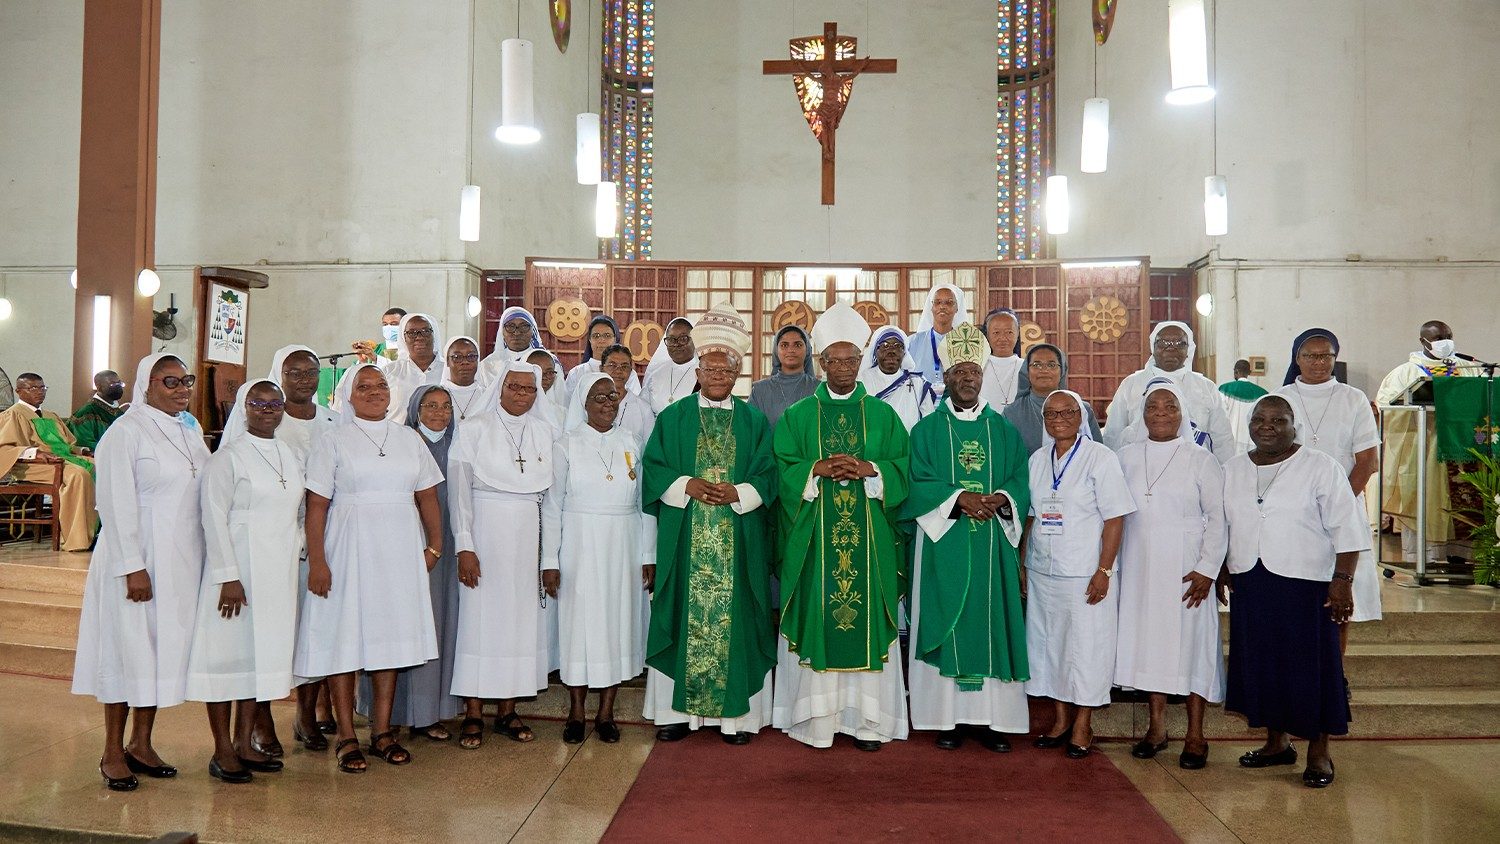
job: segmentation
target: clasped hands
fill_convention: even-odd
[[[853,481],[876,476],[877,472],[874,464],[848,454],[835,454],[814,463],[812,470],[812,475],[842,482]]]
[[[987,521],[997,515],[1007,518],[1011,517],[1013,513],[1009,501],[1005,496],[998,492],[987,495],[967,491],[958,493],[957,505],[959,510],[965,515],[977,521]]]
[[[700,478],[690,478],[687,483],[685,491],[689,497],[702,503],[713,506],[726,505],[740,501],[739,492],[733,483],[711,483]]]

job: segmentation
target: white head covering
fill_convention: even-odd
[[[277,385],[284,393],[284,389],[281,385],[281,372],[287,358],[296,353],[305,352],[317,358],[316,352],[308,346],[293,344],[278,349],[273,355],[270,370],[266,379]],[[238,395],[225,422],[223,438],[228,438],[228,432],[233,429],[242,434],[246,427],[244,415],[243,397]],[[221,439],[220,448],[225,441]]]
[[[514,418],[501,409],[500,398],[507,375],[512,372],[522,372],[532,376],[537,392],[531,406],[521,418],[532,419],[549,425],[553,424],[544,405],[546,398],[542,388],[541,368],[522,360],[511,361],[495,380],[486,386],[478,401],[479,405],[475,415],[488,411],[504,418]]]
[[[161,360],[170,358],[177,361],[186,368],[186,363],[181,357],[173,353],[159,352],[144,357],[138,364],[135,378],[132,385],[131,409],[142,407],[146,406],[146,394],[153,369]]]
[[[1173,394],[1176,399],[1180,412],[1180,419],[1177,437],[1193,444],[1195,438],[1193,424],[1189,416],[1188,406],[1184,393],[1177,383],[1168,379],[1160,379],[1149,383],[1143,396],[1141,421],[1131,427],[1131,441],[1141,442],[1149,439],[1149,433],[1145,420],[1145,407],[1152,393],[1159,391],[1167,391]]]
[[[531,325],[532,333],[530,344],[532,348],[542,348],[538,327],[534,316],[526,309],[519,306],[507,307],[503,312],[497,324],[494,345],[495,350],[509,349],[504,342],[504,327],[507,322],[519,317],[523,319]]]
[[[432,316],[424,313],[409,313],[401,318],[396,346],[398,360],[410,360],[410,352],[406,347],[404,338],[407,325],[413,319],[420,318],[427,322],[433,333],[433,346],[435,353],[444,348],[442,334],[439,324]]]
[[[685,323],[691,331],[697,320],[691,316],[679,316],[669,321],[664,329],[662,338],[647,365],[644,376],[649,377],[654,370],[674,364],[667,349],[666,335],[677,322]],[[696,349],[694,355],[687,365],[696,365],[697,355]]]
[[[357,374],[364,368],[374,368],[379,372],[379,368],[375,363],[361,362],[348,369],[339,381],[335,391],[335,397],[341,424],[352,424],[356,416],[351,400]],[[385,376],[381,372],[381,378],[385,381]]]
[[[1192,329],[1185,323],[1178,321],[1164,321],[1155,326],[1150,335],[1148,346],[1154,347],[1154,343],[1161,331],[1169,327],[1179,328],[1184,332],[1187,342],[1187,353],[1183,364],[1178,370],[1168,371],[1157,366],[1153,352],[1148,365],[1154,375],[1160,375],[1179,382],[1192,370],[1196,350],[1195,339]]]
[[[1043,407],[1045,413],[1045,403],[1050,401],[1054,396],[1065,395],[1071,398],[1077,405],[1080,415],[1079,437],[1092,440],[1092,432],[1088,423],[1089,418],[1088,411],[1083,398],[1076,392],[1065,389],[1058,389],[1046,397]],[[1042,450],[1055,448],[1056,440],[1047,430],[1044,421],[1043,425]]]
[[[244,406],[250,391],[254,386],[261,384],[269,384],[276,388],[278,392],[282,392],[279,381],[269,378],[262,378],[244,382],[236,392],[232,411],[225,424],[217,450],[222,450],[235,440],[248,435],[247,415]]]
[[[602,372],[584,374],[580,380],[575,390],[571,393],[562,430],[565,434],[586,423],[587,413],[585,403],[592,386],[602,380],[612,380],[611,376]]]
[[[846,302],[838,300],[816,319],[811,335],[815,354],[820,354],[830,346],[842,342],[852,343],[857,349],[863,349],[870,337],[871,330],[867,322]]]
[[[286,360],[292,355],[301,352],[307,353],[317,358],[316,351],[306,345],[291,344],[278,349],[273,355],[270,369],[267,378],[280,385],[282,370]]]
[[[916,371],[917,367],[908,350],[904,353],[898,372],[888,375],[881,371],[876,360],[876,350],[880,343],[892,336],[902,341],[904,349],[907,345],[907,338],[899,328],[887,324],[873,333],[866,347],[860,366],[860,380],[872,395],[882,390],[902,375],[904,371]]]
[[[479,344],[474,338],[463,335],[459,335],[448,340],[443,346],[439,356],[443,363],[440,383],[446,383],[458,386],[452,379],[447,359],[452,346],[461,341],[466,341],[473,344],[477,355],[479,351]],[[476,384],[482,382],[482,371],[477,362],[474,376]]]
[[[969,321],[969,313],[964,294],[958,287],[950,284],[939,284],[930,289],[915,333],[930,329],[934,327],[933,312],[933,304],[936,294],[942,290],[948,290],[954,294],[957,304],[957,309],[953,319],[954,325]]]

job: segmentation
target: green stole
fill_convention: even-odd
[[[31,420],[34,430],[45,448],[54,455],[89,472],[92,478],[95,472],[93,461],[72,452],[72,448],[60,430],[60,424],[58,420],[46,417],[38,417]]]
[[[763,414],[736,398],[731,410],[700,408],[696,393],[668,406],[658,418],[642,456],[643,509],[657,518],[658,532],[656,581],[646,651],[646,664],[674,679],[673,709],[702,717],[729,718],[749,713],[749,698],[760,691],[775,659],[769,592],[770,558],[768,515],[775,498],[775,466],[770,449],[770,431]],[[711,482],[749,483],[762,498],[763,505],[741,516],[728,505],[708,506],[690,499],[685,509],[663,505],[660,497],[682,476],[700,477]]]
[[[1247,380],[1237,379],[1237,380],[1220,385],[1218,389],[1222,393],[1234,399],[1244,402],[1252,402],[1267,394],[1268,391],[1256,384]]]
[[[783,535],[783,609],[781,627],[790,651],[813,670],[882,670],[896,635],[900,572],[903,564],[894,520],[906,495],[908,437],[898,415],[885,403],[868,395],[861,384],[848,399],[834,400],[824,383],[809,397],[791,406],[775,429],[776,454],[782,470],[781,502],[788,529]],[[882,478],[883,500],[868,499],[863,481],[843,483],[819,478],[817,499],[806,502],[802,496],[815,462],[838,453],[854,455],[875,464]]]
[[[962,514],[936,543],[924,531],[916,530],[917,540],[922,542],[918,626],[913,640],[916,656],[939,670],[943,676],[953,678],[961,690],[980,690],[986,677],[1015,682],[1029,679],[1017,548],[1006,537],[998,517],[980,523]],[[1016,518],[1023,521],[1029,506],[1028,454],[1016,428],[986,406],[974,421],[958,420],[946,402],[912,429],[912,488],[904,513],[910,522],[944,504],[957,490],[986,494],[1003,489],[1014,501]]]

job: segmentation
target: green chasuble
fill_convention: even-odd
[[[1225,395],[1243,402],[1253,402],[1267,394],[1267,390],[1250,381],[1242,379],[1238,379],[1218,386],[1219,391]]]
[[[91,399],[74,413],[67,421],[67,425],[77,440],[78,446],[92,450],[97,448],[98,442],[111,423],[123,415],[124,410],[112,408],[97,400]]]
[[[782,634],[801,662],[815,670],[882,670],[897,629],[898,577],[903,564],[895,523],[907,494],[909,437],[897,413],[858,384],[848,399],[834,400],[823,382],[811,396],[794,403],[780,418],[773,437],[780,474],[780,505],[786,530],[781,533]],[[874,463],[884,484],[882,501],[867,498],[864,481],[843,483],[819,477],[814,501],[803,500],[814,463],[840,452]]]
[[[769,590],[771,551],[768,527],[777,490],[769,424],[762,413],[736,397],[730,409],[701,408],[697,393],[669,405],[658,417],[641,459],[643,510],[657,518],[657,569],[646,648],[646,663],[674,680],[673,709],[709,718],[734,718],[749,713],[749,698],[760,691],[776,657]],[[684,475],[716,483],[749,484],[761,498],[762,505],[740,516],[729,505],[709,506],[690,498],[685,508],[669,506],[660,499]]]
[[[982,523],[960,513],[957,520],[935,543],[914,521],[940,507],[958,492],[969,491],[984,495],[1003,490],[1012,497],[1017,523],[1024,521],[1029,507],[1028,453],[1017,429],[987,405],[972,422],[958,419],[945,400],[935,412],[918,422],[911,432],[911,491],[903,512],[920,543],[919,623],[913,646],[918,657],[956,681],[961,690],[978,690],[986,677],[1015,682],[1029,679],[1017,548],[1006,536],[998,516]]]

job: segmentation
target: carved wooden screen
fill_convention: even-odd
[[[1146,339],[1150,331],[1146,323],[1147,268],[1143,265],[1063,268],[1061,274],[1066,310],[1066,339],[1062,345],[1068,355],[1069,387],[1092,403],[1102,425],[1105,408],[1122,379],[1142,366],[1146,356]]]
[[[589,318],[603,310],[606,270],[603,265],[558,267],[527,264],[526,305],[537,319],[543,344],[560,358],[566,370],[580,362]]]
[[[488,356],[496,346],[499,318],[506,309],[513,306],[525,306],[525,277],[523,273],[511,271],[491,271],[483,271],[481,278],[481,294],[483,307],[478,338],[481,356]]]
[[[906,271],[908,287],[907,292],[906,312],[903,317],[904,325],[909,333],[916,331],[929,292],[933,287],[944,284],[953,285],[962,290],[968,303],[971,320],[982,318],[983,311],[976,312],[976,290],[981,273],[977,267],[960,267],[944,268],[914,267]]]
[[[1037,343],[1046,342],[1061,346],[1060,328],[1062,317],[1059,307],[1060,293],[1058,284],[1059,270],[1055,264],[995,266],[988,269],[987,294],[976,309],[975,320],[977,326],[988,311],[1001,306],[1016,311],[1021,323],[1020,338],[1024,351]]]
[[[727,300],[746,320],[753,339],[765,335],[762,325],[769,322],[755,305],[755,288],[758,269],[743,266],[729,267],[691,266],[683,268],[684,313],[690,316],[700,316],[715,305]],[[748,395],[750,384],[756,376],[755,360],[756,356],[752,347],[750,366],[744,366],[735,388],[737,394]]]
[[[633,264],[629,265],[613,265],[607,281],[609,308],[606,312],[616,320],[622,332],[624,344],[630,349],[639,371],[644,372],[644,368],[661,339],[665,324],[680,314],[681,269],[672,265],[659,266]]]

